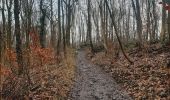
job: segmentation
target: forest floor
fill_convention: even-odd
[[[32,49],[31,60],[30,73],[29,75],[31,79],[31,85],[25,77],[18,77],[13,73],[11,72],[10,68],[3,66],[0,75],[1,75],[0,86],[2,90],[0,92],[4,99],[1,100],[11,100],[11,98],[19,98],[22,100],[71,100],[132,100],[130,99],[139,100],[170,100],[170,47],[166,46],[163,46],[159,44],[155,44],[147,47],[142,51],[135,48],[131,50],[126,50],[127,55],[134,61],[134,64],[129,64],[122,54],[120,53],[119,57],[115,58],[113,57],[111,51],[107,54],[103,51],[98,52],[93,55],[88,49],[79,50],[76,58],[75,53],[75,49],[69,49],[67,58],[62,60],[60,64],[56,64],[56,59],[51,55],[55,54],[49,49],[42,50],[38,49],[36,50]],[[13,56],[11,58],[13,62],[11,62],[12,67],[17,69],[16,64],[16,60],[15,53],[12,53]],[[39,58],[45,59],[43,60]],[[24,97],[22,99],[20,97]]]
[[[150,46],[149,46],[142,51],[137,49],[138,48],[134,48],[131,50],[126,50],[127,54],[134,62],[134,64],[129,64],[128,62],[120,52],[120,55],[116,59],[112,57],[109,56],[113,55],[109,53],[109,55],[105,54],[105,52],[101,51],[97,53],[94,55],[91,54],[89,50],[87,50],[88,53],[86,54],[91,61],[95,64],[99,66],[108,73],[110,73],[112,76],[121,87],[122,89],[126,90],[131,97],[136,100],[170,100],[170,47],[166,46],[162,46],[161,44],[155,44]]]
[[[118,85],[109,74],[102,70],[100,67],[93,64],[89,61],[87,60],[86,53],[85,51],[78,51],[77,60],[77,69],[76,80],[70,95],[71,95],[71,100],[131,100],[131,98],[124,92],[122,92],[122,91]]]
[[[67,53],[67,57],[62,59],[60,63],[56,63],[56,57],[55,59],[53,50],[49,49],[42,49],[36,48],[38,49],[33,49],[30,58],[30,64],[29,71],[30,83],[27,78],[23,76],[18,76],[9,69],[6,69],[10,67],[2,66],[4,67],[0,66],[2,69],[0,74],[1,76],[1,81],[0,88],[1,86],[0,96],[0,100],[67,100],[67,97],[72,86],[74,81],[75,71],[75,50],[69,47]],[[12,63],[14,65],[16,60],[15,53],[12,53],[14,60]],[[40,58],[44,59],[42,62]],[[42,54],[41,55],[41,56],[38,55]],[[13,67],[16,68],[18,67]]]

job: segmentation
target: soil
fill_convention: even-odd
[[[70,99],[73,100],[132,100],[132,98],[124,91],[122,91],[122,90],[112,77],[107,73],[100,67],[96,65],[92,64],[92,62],[91,62],[86,59],[86,55],[85,51],[81,50],[80,49],[77,53],[77,73],[76,77],[75,84],[72,89],[70,93]]]

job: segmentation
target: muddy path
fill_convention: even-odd
[[[71,96],[71,100],[131,100],[131,99],[126,93],[121,91],[120,88],[109,74],[105,73],[100,67],[93,64],[85,58],[86,55],[84,51],[78,51],[77,60],[77,72],[75,84],[72,89],[70,95]]]

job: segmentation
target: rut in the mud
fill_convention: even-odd
[[[113,79],[113,78],[109,76],[110,75],[106,73],[99,67],[94,65],[90,62],[86,60],[85,56],[85,52],[83,51],[79,51],[77,57],[77,76],[75,84],[72,90],[70,95],[72,100],[131,100],[131,98],[124,92],[120,91],[120,89],[119,87]]]

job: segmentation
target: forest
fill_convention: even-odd
[[[0,0],[0,83],[0,100],[170,100],[170,0]]]

